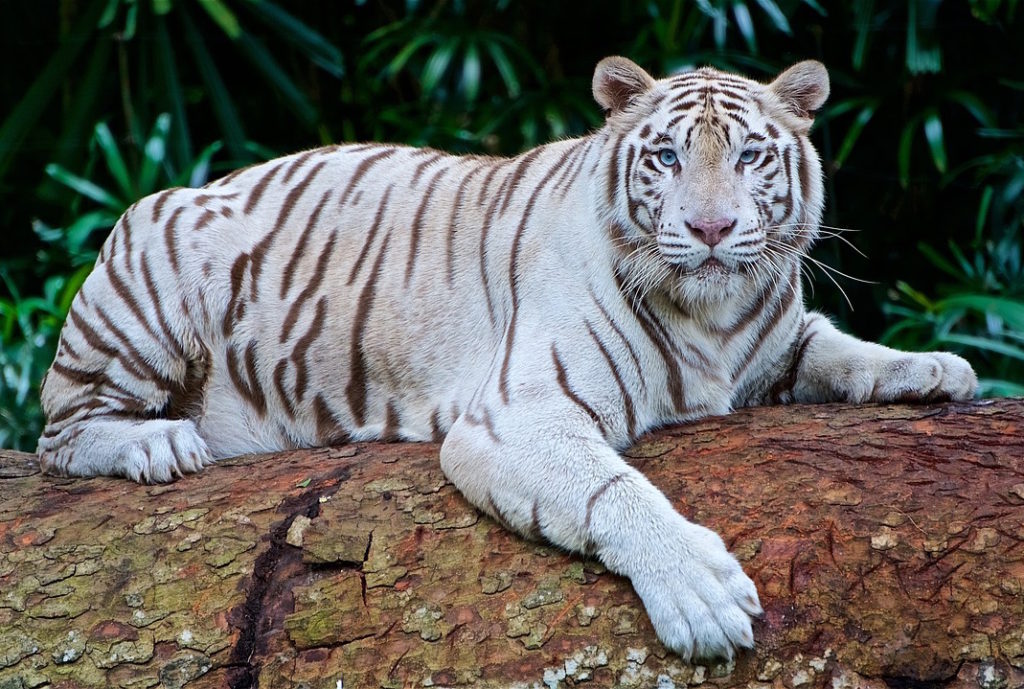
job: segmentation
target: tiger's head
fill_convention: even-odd
[[[787,280],[798,255],[807,251],[817,236],[824,196],[820,161],[808,138],[814,112],[824,104],[830,89],[825,67],[817,61],[798,62],[767,85],[707,67],[658,81],[628,59],[611,56],[598,63],[593,80],[594,97],[607,113],[608,142],[601,193],[606,197],[609,220],[623,249],[636,288],[647,291],[661,286],[675,300],[692,305],[713,305],[754,285]]]

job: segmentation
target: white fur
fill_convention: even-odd
[[[469,500],[512,528],[571,550],[595,552],[611,570],[630,577],[662,641],[685,658],[724,655],[753,644],[750,617],[761,610],[754,585],[715,533],[682,518],[658,489],[617,454],[646,430],[746,405],[783,401],[967,399],[977,383],[968,363],[948,353],[906,354],[851,338],[803,307],[798,262],[817,234],[823,201],[820,164],[805,136],[814,111],[829,89],[822,66],[803,62],[767,86],[710,71],[658,82],[619,57],[597,67],[594,95],[610,111],[606,127],[584,139],[554,143],[510,160],[455,158],[426,150],[361,146],[312,151],[269,162],[198,190],[174,190],[141,201],[123,216],[75,303],[41,396],[49,422],[39,445],[41,463],[50,472],[78,475],[118,474],[142,481],[166,481],[224,456],[386,436],[418,441],[445,434],[441,468]],[[701,117],[710,100],[673,111],[672,101],[689,103],[688,85],[743,91],[742,126],[724,117]],[[736,218],[735,227],[712,248],[693,232],[693,223],[716,217]],[[654,162],[658,146],[676,150],[681,164],[669,168]],[[763,166],[739,162],[754,147]],[[744,138],[775,129],[774,140]]]

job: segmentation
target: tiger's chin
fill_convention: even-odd
[[[675,265],[669,287],[669,293],[673,301],[690,309],[714,306],[730,300],[741,294],[749,282],[749,275],[743,270],[741,265],[731,265],[714,257],[709,257],[695,266]]]

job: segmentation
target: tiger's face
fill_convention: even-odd
[[[635,247],[634,259],[648,282],[660,282],[676,300],[695,304],[720,301],[755,283],[786,279],[793,257],[807,250],[816,237],[824,200],[820,160],[807,139],[812,111],[820,107],[828,93],[827,73],[818,62],[804,62],[790,68],[769,85],[706,68],[656,82],[628,59],[609,58],[599,64],[594,83],[595,98],[608,110],[614,145],[608,178],[619,177],[620,191],[609,198],[618,225]]]

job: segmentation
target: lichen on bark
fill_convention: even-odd
[[[758,586],[766,614],[754,624],[759,646],[731,662],[711,661],[688,665],[660,645],[629,583],[590,561],[512,536],[466,503],[439,471],[436,444],[362,444],[232,460],[168,486],[141,486],[117,479],[68,480],[39,476],[24,454],[0,452],[0,687],[219,687],[368,686],[569,687],[573,686],[662,687],[708,684],[755,688],[934,686],[1008,689],[1024,683],[1024,402],[1010,400],[967,405],[769,408],[748,410],[658,432],[625,453],[687,516],[720,532]]]

